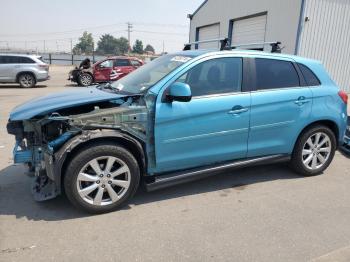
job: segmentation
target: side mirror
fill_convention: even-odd
[[[178,101],[179,102],[187,102],[191,101],[192,97],[190,86],[188,84],[180,82],[175,82],[169,87],[169,91],[166,97],[168,102]]]

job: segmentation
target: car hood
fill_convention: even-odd
[[[95,87],[88,88],[78,88],[72,91],[66,91],[45,96],[33,99],[14,108],[10,115],[10,120],[13,121],[27,120],[39,115],[43,115],[51,113],[57,110],[88,104],[96,102],[100,102],[119,99],[123,97],[127,97],[128,95],[112,93],[100,90]]]

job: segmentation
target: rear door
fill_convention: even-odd
[[[302,82],[304,81],[294,61],[282,59],[261,57],[254,60],[252,58],[252,67],[255,90],[253,91],[251,96],[252,100],[250,126],[250,130],[248,144],[248,157],[285,153],[288,154],[292,152],[295,141],[300,132],[307,122],[311,112],[312,102],[312,91]]]
[[[132,65],[129,59],[125,58],[119,58],[115,60],[114,65],[114,70],[118,73],[119,77],[120,78],[128,74],[134,70],[135,69]]]
[[[113,60],[107,60],[95,65],[94,72],[94,78],[96,82],[106,82],[110,80],[110,76],[113,69]]]

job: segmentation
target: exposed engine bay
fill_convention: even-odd
[[[149,157],[147,165],[152,165],[152,158],[154,150],[152,141],[153,137],[153,126],[147,123],[154,123],[154,102],[155,98],[151,95],[144,96],[136,95],[131,95],[112,100],[95,102],[82,105],[62,108],[53,112],[43,115],[38,115],[28,120],[16,121],[9,121],[7,127],[8,133],[15,135],[16,139],[16,143],[13,155],[15,163],[24,163],[28,165],[30,173],[35,176],[35,181],[32,189],[34,197],[37,201],[41,201],[53,198],[60,194],[61,173],[67,155],[77,146],[90,140],[103,137],[107,139],[110,137],[118,137],[127,139],[138,145],[143,150],[147,150]]]

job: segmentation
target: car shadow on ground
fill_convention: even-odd
[[[124,210],[130,209],[138,206],[165,200],[218,191],[230,189],[239,190],[247,190],[249,186],[254,184],[279,180],[297,179],[299,176],[289,170],[285,164],[260,166],[229,171],[224,173],[214,175],[201,180],[153,192],[147,192],[141,187],[133,198],[126,207],[122,208]],[[39,221],[59,221],[86,217],[90,215],[80,211],[73,207],[64,196],[59,197],[55,199],[38,203],[33,200],[30,190],[31,178],[25,175],[25,170],[23,166],[12,165],[0,171],[0,215],[14,215],[18,218],[24,217],[30,220]]]
[[[31,88],[24,88],[19,85],[13,84],[0,84],[0,89],[25,89],[40,88],[45,88],[48,86],[46,85],[37,85]]]

